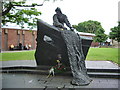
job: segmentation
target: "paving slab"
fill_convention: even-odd
[[[110,61],[86,61],[85,64],[86,62],[86,67],[90,68],[103,69],[115,69],[120,67],[116,64]]]
[[[2,74],[0,74],[0,90],[2,90]]]
[[[97,69],[116,69],[120,68],[118,65],[110,61],[85,61],[86,67],[92,69],[96,68]],[[0,67],[6,67],[19,66],[31,66],[36,67],[37,65],[35,60],[13,60],[9,61],[0,61],[1,64],[2,62],[2,65]]]
[[[36,63],[36,61],[34,60],[12,60],[10,61],[0,61],[1,64],[2,62],[2,67],[7,67],[20,66],[37,66]]]
[[[13,73],[15,74],[11,73],[3,73],[2,82],[2,88],[118,88],[119,85],[118,84],[119,80],[120,81],[119,79],[99,78],[92,78],[93,80],[89,85],[85,86],[75,86],[70,84],[70,83],[72,79],[72,77],[68,76],[70,77],[66,76],[58,76],[47,78],[45,77],[48,75],[44,75],[28,74],[21,74]]]
[[[46,79],[47,75],[43,75],[29,74],[24,73],[26,74],[9,73],[0,73],[0,88],[44,88],[46,90],[50,90],[50,88],[53,89],[51,88],[56,88],[56,90],[59,88],[77,88],[75,89],[84,88],[118,88],[119,85],[118,84],[120,80],[120,79],[100,78],[91,78],[94,80],[87,86],[75,86],[70,84],[70,82],[72,79],[72,77],[68,76],[58,76],[47,78]],[[117,69],[119,68],[118,65],[115,64],[109,61],[85,61],[86,65],[87,68],[94,69]],[[36,66],[36,61],[34,60],[17,60],[13,61],[0,61],[1,64],[2,62],[2,65],[0,67],[5,67],[22,66],[31,66],[36,67],[37,65]]]

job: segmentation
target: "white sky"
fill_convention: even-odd
[[[93,20],[101,22],[101,24],[105,30],[105,33],[108,34],[109,34],[110,28],[115,27],[113,26],[117,26],[118,18],[118,4],[119,0],[65,0],[61,1],[59,0],[53,3],[53,1],[51,0],[52,1],[47,1],[43,4],[45,5],[41,7],[39,7],[39,9],[42,13],[42,16],[41,14],[40,19],[45,20],[43,21],[50,23],[48,24],[52,24],[53,23],[53,19],[52,18],[54,13],[55,15],[55,11],[56,7],[60,7],[63,13],[66,14],[69,20],[72,25],[77,24],[81,22],[87,21],[89,20]],[[42,3],[42,0],[41,1],[41,2],[39,1],[41,0],[35,0],[35,2],[36,2]],[[31,1],[33,2],[33,0],[28,0]]]
[[[69,20],[72,25],[78,24],[78,23],[90,20],[93,20],[101,22],[101,24],[105,30],[105,33],[108,34],[109,34],[110,28],[115,27],[113,26],[117,26],[118,18],[118,4],[119,0],[65,0],[61,1],[59,0],[55,2],[52,1],[54,0],[49,0],[51,1],[46,1],[43,6],[37,7],[35,7],[39,9],[38,10],[42,12],[42,14],[39,18],[52,25],[53,21],[53,19],[52,18],[55,13],[55,9],[58,7],[60,7],[64,15],[65,14],[66,14]],[[42,0],[28,0],[29,2],[41,4],[44,1]]]

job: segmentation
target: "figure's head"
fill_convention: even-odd
[[[57,14],[62,14],[61,10],[58,6],[55,11]]]

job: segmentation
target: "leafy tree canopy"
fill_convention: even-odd
[[[41,12],[36,9],[35,6],[42,6],[44,2],[45,1],[49,1],[51,0],[43,0],[43,3],[42,4],[32,3],[32,5],[28,5],[26,4],[26,0],[21,1],[17,2],[17,0],[16,1],[16,3],[14,0],[12,1],[8,0],[7,2],[6,0],[1,3],[3,3],[2,18],[2,25],[7,25],[5,24],[9,22],[11,23],[15,23],[21,27],[22,28],[24,28],[24,26],[28,26],[29,29],[32,29],[36,27],[36,22],[39,15],[40,17],[41,13]],[[53,0],[54,2],[58,0]]]
[[[118,26],[116,26],[112,28],[111,27],[111,32],[109,34],[110,39],[116,40],[116,41],[120,42],[120,22],[118,22]]]
[[[37,16],[40,16],[41,14],[41,12],[37,11],[37,10],[34,6],[38,4],[35,4],[35,3],[30,6],[31,5],[25,5],[25,2],[23,1],[19,1],[21,2],[4,2],[3,4],[2,19],[2,24],[5,25],[6,25],[7,22],[14,23],[15,23],[21,27],[22,28],[24,28],[25,24],[27,24],[28,28],[33,29],[35,27],[36,27]],[[18,9],[16,6],[20,6],[21,8],[22,9]],[[25,7],[29,7],[30,8],[25,8]]]
[[[95,35],[94,40],[94,42],[100,42],[101,43],[106,41],[108,37],[106,34],[103,33],[105,32],[103,28],[101,28],[95,32],[96,37]]]
[[[87,20],[89,21],[85,21],[81,23],[80,23],[77,25],[73,25],[73,26],[76,30],[80,32],[93,33],[97,36],[94,37],[94,42],[101,42],[99,43],[106,41],[108,37],[106,36],[108,35],[104,34],[105,31],[102,27],[100,22],[91,20]]]
[[[81,32],[94,33],[100,28],[101,28],[101,26],[100,22],[91,20],[87,21],[85,21],[80,23],[77,25],[73,25],[73,26],[77,31]]]

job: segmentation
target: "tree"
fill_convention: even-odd
[[[85,21],[80,23],[77,25],[73,25],[73,26],[77,31],[81,32],[94,33],[98,30],[101,26],[100,22],[96,21],[88,20],[90,21]]]
[[[101,43],[106,41],[108,37],[106,34],[103,33],[105,32],[103,28],[98,28],[100,29],[96,31],[95,34],[97,36],[95,36],[93,41],[95,42],[99,42],[100,43],[100,47],[101,47]]]
[[[112,28],[111,27],[111,32],[109,34],[110,39],[117,40],[115,41],[120,42],[120,22],[118,22],[118,26],[116,26]]]
[[[2,24],[5,25],[6,25],[6,23],[10,22],[11,23],[15,23],[21,27],[22,28],[24,28],[25,24],[27,24],[28,28],[33,29],[35,27],[36,27],[37,16],[40,16],[41,14],[41,12],[38,12],[36,8],[34,6],[38,5],[34,3],[35,4],[29,5],[25,5],[25,2],[23,1],[19,1],[21,2],[3,2],[2,18]],[[30,7],[28,8],[23,8],[19,9],[15,6],[24,7]],[[39,4],[38,6],[40,6]]]
[[[97,36],[95,36],[93,41],[95,42],[99,42],[101,46],[101,43],[106,41],[108,37],[106,36],[108,35],[104,34],[105,31],[102,27],[100,22],[96,21],[88,20],[90,21],[87,21],[80,23],[77,25],[73,25],[73,26],[77,31],[81,32],[92,33],[93,33]]]
[[[28,28],[33,29],[35,26],[36,28],[36,25],[37,17],[41,15],[41,12],[37,11],[38,10],[34,7],[37,6],[43,6],[43,4],[45,1],[50,1],[48,0],[43,0],[43,2],[42,4],[38,4],[34,3],[31,5],[26,5],[26,1],[25,3],[26,0],[17,2],[11,1],[12,2],[8,1],[4,0],[6,1],[2,2],[3,3],[2,18],[2,24],[5,25],[6,25],[7,22],[14,23],[15,23],[21,27],[21,28],[25,28],[23,27],[26,26],[27,23]],[[21,9],[16,8],[18,7],[21,7]],[[57,0],[52,0],[55,1]]]

